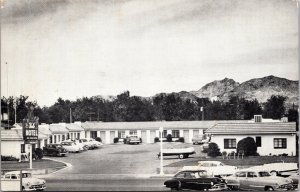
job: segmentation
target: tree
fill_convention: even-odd
[[[267,101],[264,105],[263,114],[265,118],[279,119],[284,116],[285,112],[285,107],[284,105],[287,98],[287,97],[282,96],[278,95],[272,95]]]
[[[207,155],[211,157],[216,157],[221,155],[220,150],[217,144],[215,143],[209,143]]]
[[[237,153],[244,153],[245,156],[252,156],[257,155],[257,146],[255,140],[251,137],[247,137],[243,139],[238,142],[237,147]]]

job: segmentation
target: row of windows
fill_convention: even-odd
[[[287,139],[285,138],[274,138],[273,143],[274,149],[286,149],[287,147]],[[237,146],[236,139],[224,139],[224,149],[235,149]],[[256,143],[257,147],[261,147],[261,137],[256,137]]]
[[[171,134],[172,136],[172,138],[178,138],[180,137],[180,133],[179,130],[172,130]],[[126,137],[125,132],[126,131],[118,131],[118,138],[124,138]],[[97,131],[91,131],[91,138],[96,138],[97,136]],[[129,135],[137,135],[137,130],[130,130],[129,133]],[[164,130],[163,133],[163,137],[166,138],[168,134],[167,130]]]

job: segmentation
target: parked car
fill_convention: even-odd
[[[69,152],[77,152],[77,153],[81,151],[82,150],[83,150],[80,146],[75,144],[75,142],[71,141],[64,141],[62,142],[61,143],[61,144],[63,147],[65,149]]]
[[[299,172],[296,173],[291,175],[287,178],[289,178],[292,179],[293,183],[294,190],[295,189],[299,189]]]
[[[96,139],[90,138],[86,140],[88,140],[88,141],[94,145],[95,145],[96,148],[100,148],[103,144],[101,142],[94,140]]]
[[[5,173],[3,177],[1,177],[1,191],[20,191],[20,171],[13,171]],[[23,171],[22,174],[22,191],[29,191],[42,190],[46,189],[46,181],[42,179],[34,178],[33,178],[31,173],[27,171]]]
[[[192,138],[192,142],[194,145],[198,144],[202,144],[210,142],[209,141],[208,137],[206,140],[203,135],[197,135]]]
[[[195,190],[215,190],[213,191],[219,190],[223,190],[227,189],[227,187],[224,179],[215,177],[211,177],[207,176],[207,174],[205,170],[195,171],[188,170],[186,171],[181,171],[176,174],[171,180],[168,180],[164,182],[165,187],[169,188],[172,190],[190,189]]]
[[[83,151],[87,151],[89,148],[89,146],[87,144],[81,143],[80,142],[77,138],[74,142],[75,142],[75,144],[79,146],[82,152]]]
[[[126,144],[140,144],[141,143],[141,139],[137,136],[133,135],[129,136],[127,136],[125,140]]]
[[[228,176],[233,174],[237,171],[237,167],[235,166],[225,165],[224,163],[217,161],[198,161],[198,165],[196,166],[185,166],[184,165],[183,170],[206,170],[208,174],[208,175],[215,176]]]
[[[271,163],[258,166],[255,166],[251,167],[252,169],[268,171],[269,172],[272,174],[279,176],[282,174],[286,174],[284,175],[289,176],[288,173],[290,172],[297,171],[298,169],[298,164],[296,163],[287,163],[281,162],[279,163]]]
[[[196,153],[194,148],[193,147],[190,147],[186,148],[173,148],[163,149],[163,156],[178,156],[179,159],[188,158],[190,154],[191,155]],[[158,155],[158,158],[160,158],[161,153],[159,151]]]
[[[60,156],[64,156],[68,153],[66,149],[65,150],[61,144],[47,144],[47,146],[46,144],[44,148],[43,146],[43,154],[46,155]]]
[[[79,139],[79,142],[85,144],[83,145],[87,145],[89,149],[93,149],[97,148],[97,145],[89,140],[87,139]]]
[[[292,179],[275,176],[273,176],[267,171],[259,171],[251,169],[247,169],[249,170],[242,170],[235,173],[234,175],[226,177],[225,178],[227,184],[231,189],[246,190],[289,190],[293,189],[293,183]]]

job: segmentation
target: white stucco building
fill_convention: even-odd
[[[204,132],[210,136],[211,140],[209,141],[216,143],[219,147],[221,152],[225,151],[229,153],[233,151],[236,152],[237,145],[239,141],[247,137],[252,137],[256,142],[257,148],[257,152],[261,155],[276,155],[287,154],[291,156],[296,156],[296,122],[251,122],[247,123],[219,123]]]

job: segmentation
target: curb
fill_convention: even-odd
[[[65,167],[56,167],[58,170],[51,173],[45,175],[50,175],[58,172],[70,167],[72,167],[72,164],[62,161],[58,160],[56,160],[49,158],[43,158],[45,159],[58,162],[62,163],[66,165]]]

